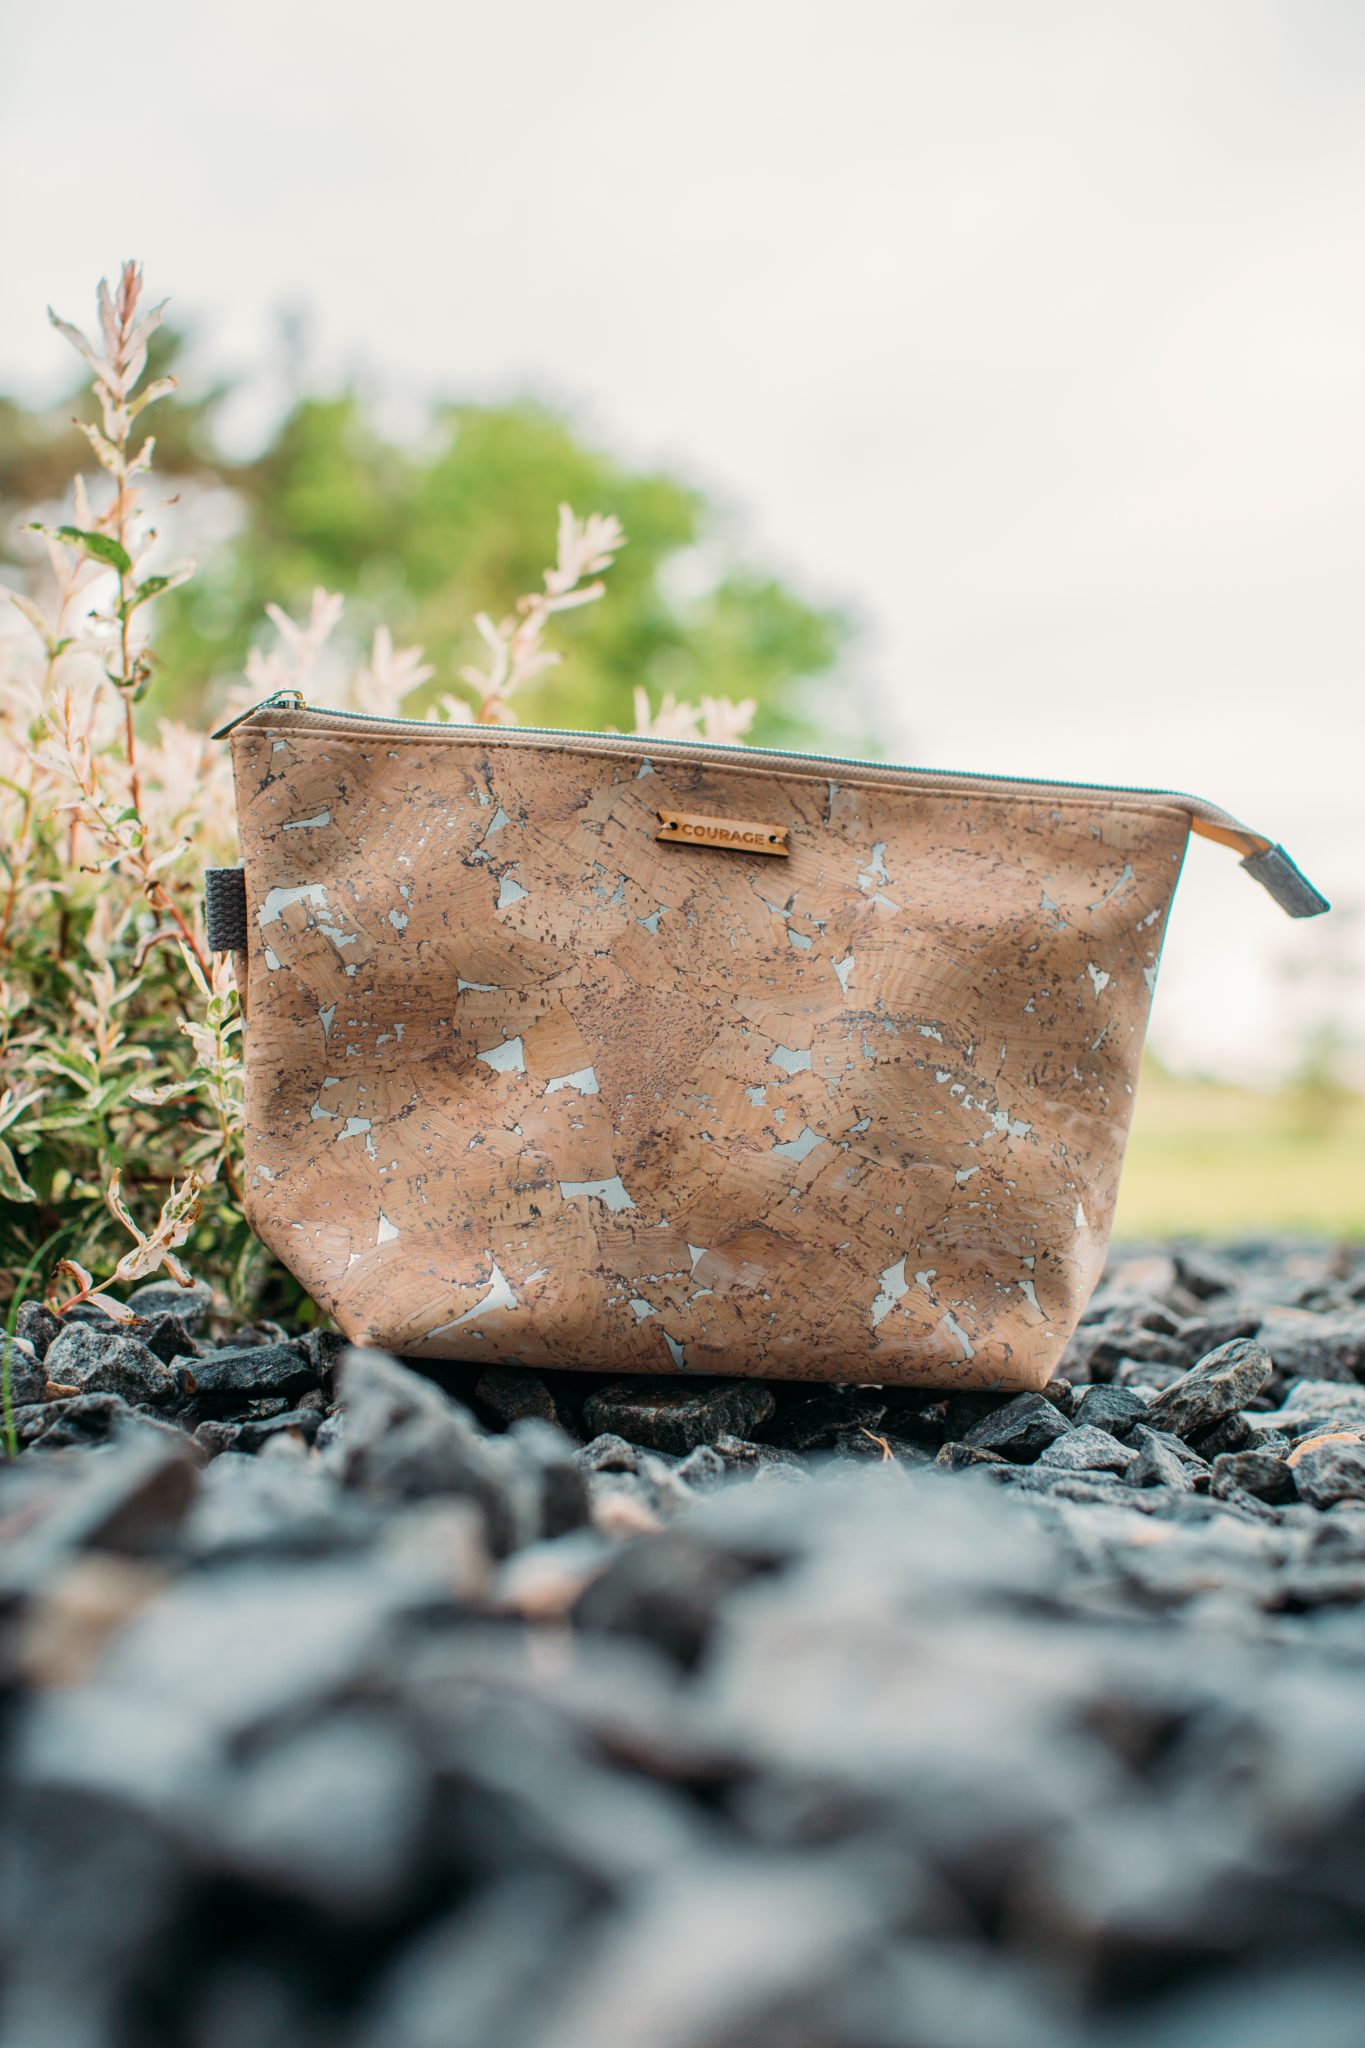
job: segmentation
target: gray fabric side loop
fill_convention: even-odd
[[[207,940],[210,951],[216,953],[246,950],[248,927],[244,870],[239,867],[209,869],[205,871],[205,920]]]
[[[1243,858],[1240,865],[1261,884],[1288,915],[1297,918],[1317,916],[1330,910],[1330,903],[1307,879],[1281,846],[1273,845],[1260,852]]]

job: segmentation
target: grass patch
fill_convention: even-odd
[[[1321,1090],[1295,1090],[1267,1093],[1207,1081],[1174,1079],[1148,1063],[1139,1091],[1115,1225],[1116,1236],[1142,1237],[1184,1232],[1202,1235],[1296,1231],[1343,1238],[1365,1237],[1365,1097]]]

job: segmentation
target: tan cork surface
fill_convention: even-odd
[[[1044,1384],[1101,1271],[1161,939],[1190,824],[1176,805],[933,792],[779,771],[576,749],[572,742],[281,729],[253,722],[233,737],[250,919],[247,1178],[252,1224],[350,1337],[411,1355],[598,1369],[1010,1387]],[[785,827],[790,858],[657,839],[660,811]]]

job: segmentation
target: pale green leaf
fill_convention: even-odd
[[[36,1194],[23,1177],[13,1153],[6,1141],[0,1138],[0,1197],[13,1202],[31,1203],[37,1200]]]
[[[104,562],[117,570],[120,575],[130,574],[132,567],[132,561],[125,548],[113,537],[92,529],[85,529],[72,525],[44,526],[39,522],[33,522],[33,530],[45,532],[68,545],[81,547],[87,555]]]

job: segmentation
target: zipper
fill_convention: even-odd
[[[771,760],[816,767],[855,767],[886,775],[927,780],[1080,791],[1174,800],[1194,813],[1237,829],[1263,846],[1269,842],[1240,825],[1232,815],[1198,797],[1167,789],[1017,776],[1004,777],[983,772],[931,769],[911,765],[786,749],[727,746],[722,743],[688,739],[662,739],[647,735],[592,732],[583,729],[485,726],[469,722],[425,720],[308,705],[300,691],[284,689],[244,710],[210,736],[217,741],[260,712],[278,709],[305,714],[328,725],[340,721],[381,727],[416,728],[433,737],[481,735],[486,738],[570,739],[594,743],[594,750],[644,752],[650,756],[686,758],[694,752],[730,761],[758,764]]]
[[[211,734],[210,738],[215,741],[225,738],[241,724],[267,708],[285,708],[298,711],[305,711],[310,709],[303,694],[295,689],[283,689],[248,707],[230,719]]]
[[[290,724],[361,725],[379,730],[418,730],[430,738],[480,739],[501,744],[571,739],[586,750],[609,755],[628,753],[666,760],[708,759],[723,764],[754,768],[791,766],[803,769],[856,768],[868,776],[950,791],[1006,793],[1018,789],[1137,798],[1176,804],[1189,814],[1193,831],[1241,853],[1243,866],[1292,917],[1319,915],[1331,907],[1278,844],[1205,799],[1170,789],[928,768],[843,756],[631,734],[602,734],[579,729],[489,726],[451,721],[440,722],[311,706],[297,689],[278,691],[231,719],[210,737],[220,739],[263,712],[284,711]]]

